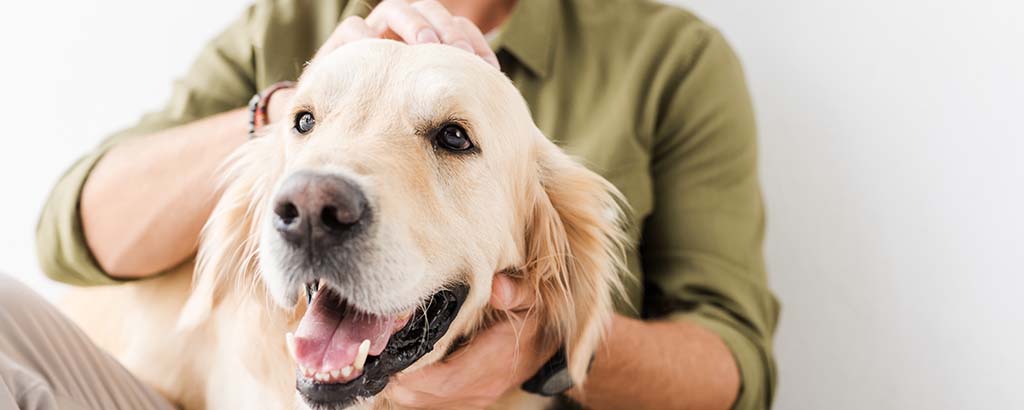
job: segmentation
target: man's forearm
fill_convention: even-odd
[[[217,199],[217,169],[234,149],[246,140],[248,115],[244,108],[217,115],[189,124],[124,142],[112,148],[93,169],[82,190],[80,201],[80,212],[87,244],[101,267],[112,276],[122,278],[136,278],[148,276],[175,266],[194,252],[199,234]]]
[[[607,339],[598,349],[582,395],[575,389],[569,393],[576,400],[593,409],[708,409],[725,410],[731,407],[739,391],[739,373],[730,350],[716,334],[696,324],[688,322],[642,321],[616,315]]]

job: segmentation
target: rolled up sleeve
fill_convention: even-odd
[[[248,99],[255,92],[253,52],[251,34],[259,5],[250,8],[205,47],[186,74],[174,83],[170,100],[160,110],[144,115],[137,124],[107,138],[97,147],[80,158],[63,175],[52,190],[41,213],[36,232],[36,245],[37,255],[43,272],[52,279],[74,285],[99,285],[117,283],[97,263],[87,244],[79,212],[79,201],[82,189],[91,171],[109,149],[120,142],[201,119],[208,116],[244,106]]]
[[[651,170],[655,195],[655,208],[645,222],[641,248],[647,293],[644,304],[645,316],[692,321],[718,334],[732,352],[740,371],[742,387],[734,409],[768,409],[773,398],[776,374],[772,350],[772,339],[779,312],[779,305],[768,286],[763,258],[764,214],[757,169],[756,129],[753,112],[740,63],[725,40],[717,31],[704,25],[683,34],[700,37],[701,48],[677,56],[667,55],[666,59],[677,58],[683,63],[663,65],[675,68],[676,72],[667,73],[652,156]]]

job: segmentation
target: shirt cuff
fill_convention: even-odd
[[[741,386],[736,400],[732,408],[736,410],[757,410],[770,408],[774,393],[776,378],[775,362],[771,353],[771,341],[758,335],[754,332],[726,314],[711,306],[703,306],[694,311],[676,313],[666,316],[668,320],[679,321],[686,320],[697,324],[717,334],[731,351],[739,371]]]
[[[79,201],[82,189],[90,173],[108,148],[104,147],[94,151],[79,159],[63,176],[51,192],[38,221],[36,232],[36,245],[37,255],[42,270],[51,279],[72,285],[85,286],[115,284],[123,281],[111,277],[100,268],[86,242],[79,210]]]

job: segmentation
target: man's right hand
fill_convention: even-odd
[[[496,68],[499,68],[498,60],[480,29],[467,18],[453,15],[441,4],[435,0],[420,0],[411,3],[403,0],[386,0],[377,5],[365,19],[357,16],[351,16],[343,20],[314,56],[313,61],[345,44],[363,39],[384,38],[402,41],[408,44],[424,44],[441,43],[453,46],[477,55]],[[277,91],[270,100],[268,108],[268,117],[271,122],[283,120],[294,89]]]
[[[422,0],[409,3],[403,0],[386,0],[377,5],[365,19],[355,16],[344,19],[317,53],[317,57],[325,54],[343,45],[356,40],[371,38],[387,38],[402,41],[409,44],[420,44],[441,43],[450,45],[478,55],[493,66],[498,68],[498,61],[481,30],[467,18],[453,15],[437,0]]]

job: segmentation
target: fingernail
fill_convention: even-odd
[[[471,53],[473,53],[474,52],[471,46],[467,42],[463,41],[458,41],[452,44],[452,45],[462,49]]]
[[[418,33],[416,42],[419,44],[436,43],[440,43],[440,40],[436,33],[431,29],[425,28]]]

